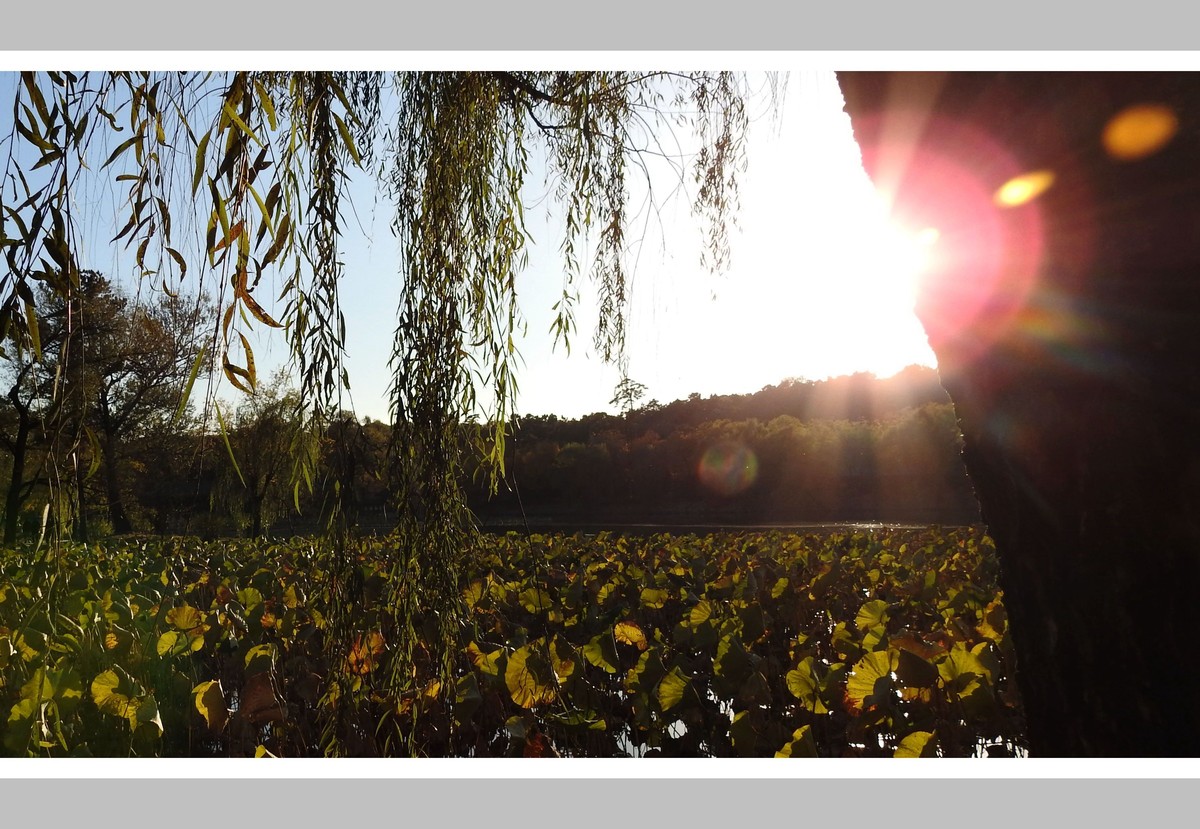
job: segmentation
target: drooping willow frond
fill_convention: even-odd
[[[376,72],[301,72],[24,74],[16,92],[0,194],[0,226],[6,266],[0,278],[0,334],[13,352],[37,348],[37,306],[31,286],[42,282],[69,300],[78,288],[80,237],[70,198],[81,176],[101,176],[119,197],[116,243],[131,250],[138,273],[171,292],[190,277],[215,294],[222,310],[208,350],[214,375],[247,392],[258,385],[250,329],[281,329],[300,379],[298,403],[312,428],[294,446],[296,486],[311,485],[319,463],[316,442],[342,413],[349,380],[345,367],[346,322],[339,297],[350,178],[372,175],[392,207],[401,291],[392,350],[392,488],[400,516],[394,565],[389,695],[412,692],[419,673],[450,689],[460,635],[459,574],[473,543],[473,525],[462,487],[463,460],[474,451],[495,487],[504,475],[504,446],[515,393],[520,306],[516,286],[531,244],[526,226],[531,170],[543,168],[562,218],[563,294],[553,332],[567,343],[574,329],[577,280],[589,272],[601,299],[594,346],[609,361],[624,357],[631,252],[629,196],[635,184],[650,193],[663,182],[649,171],[651,158],[665,162],[671,189],[689,190],[708,231],[703,259],[716,268],[728,259],[727,219],[737,204],[737,174],[744,164],[743,80],[731,73],[590,71]],[[353,635],[353,567],[348,554],[332,591],[334,669]],[[332,544],[342,546],[351,527],[336,502],[329,507]],[[334,695],[345,701],[353,687],[345,682]],[[691,127],[690,140],[671,133]],[[334,494],[350,482],[333,481]]]

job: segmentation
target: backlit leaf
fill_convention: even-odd
[[[188,642],[186,635],[181,635],[180,631],[165,631],[158,639],[156,645],[156,651],[159,656],[169,656],[184,652],[187,648]]]
[[[136,722],[139,701],[137,697],[140,690],[122,668],[118,666],[101,673],[94,678],[91,685],[91,693],[93,701],[102,712]]]
[[[788,758],[805,757],[814,758],[818,756],[816,743],[810,725],[804,725],[793,732],[792,739],[776,752],[775,757],[780,758]]]
[[[592,665],[601,668],[609,673],[614,673],[618,672],[619,659],[616,652],[614,640],[611,633],[606,632],[597,635],[582,648],[583,655]]]
[[[524,609],[531,613],[538,613],[546,610],[553,606],[553,598],[548,591],[538,588],[531,587],[523,591],[519,595],[518,600]]]
[[[192,693],[194,706],[203,718],[211,732],[219,733],[223,730],[228,714],[224,693],[218,680],[214,680],[199,684],[194,688]]]
[[[204,620],[203,612],[186,603],[168,611],[166,615],[166,622],[179,630],[191,630],[200,626]]]
[[[656,695],[661,708],[665,712],[680,704],[684,699],[691,686],[691,679],[686,676],[679,667],[675,666],[663,677],[656,690]]]
[[[707,620],[712,616],[713,608],[712,602],[708,600],[701,600],[689,610],[687,617],[687,622],[690,627],[695,628]]]
[[[881,600],[872,600],[863,604],[856,617],[855,622],[859,630],[866,630],[878,626],[884,625],[889,617],[888,602]]]
[[[670,591],[654,588],[645,588],[641,591],[640,600],[642,607],[654,609],[662,608],[671,595]]]
[[[648,646],[648,642],[646,637],[641,628],[633,621],[626,620],[618,623],[614,626],[613,631],[614,638],[619,642],[635,646],[640,651],[645,651]]]
[[[936,740],[933,732],[925,731],[917,731],[911,733],[902,739],[894,754],[895,757],[936,757]]]
[[[272,670],[276,656],[276,649],[274,645],[269,643],[252,646],[247,652],[244,658],[245,672],[249,674]]]
[[[468,644],[467,653],[477,670],[484,674],[498,677],[505,658],[505,652],[503,648],[487,653],[483,652],[475,642]]]
[[[505,672],[505,683],[514,702],[525,709],[553,702],[557,694],[550,668],[545,656],[537,652],[533,645],[527,645],[512,652],[509,656]]]
[[[853,713],[883,701],[892,688],[891,672],[895,670],[897,657],[895,651],[876,651],[865,655],[855,664],[847,681],[846,690],[846,697]]]
[[[821,691],[823,686],[818,672],[819,668],[815,658],[810,656],[802,660],[798,666],[786,674],[786,684],[790,692],[799,699],[806,709],[817,715],[828,714],[829,710],[822,699]]]

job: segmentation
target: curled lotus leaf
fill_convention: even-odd
[[[505,671],[505,684],[514,703],[524,708],[531,708],[552,702],[558,697],[550,663],[542,653],[531,643],[515,650],[509,655]]]

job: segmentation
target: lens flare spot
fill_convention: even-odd
[[[1115,159],[1125,161],[1137,160],[1158,152],[1176,135],[1179,125],[1178,119],[1172,108],[1159,104],[1140,104],[1123,109],[1109,121],[1102,134],[1102,143],[1107,153]]]
[[[750,487],[756,479],[758,472],[758,461],[754,452],[741,443],[728,441],[718,443],[708,448],[699,462],[697,473],[702,484],[717,493],[727,497],[741,493]]]
[[[998,206],[1008,208],[1016,207],[1029,203],[1047,191],[1053,184],[1055,180],[1055,174],[1048,170],[1038,170],[1019,175],[1010,179],[997,190],[993,199]]]
[[[927,250],[935,245],[939,240],[941,235],[939,230],[934,227],[926,227],[916,235],[916,241],[919,246]]]

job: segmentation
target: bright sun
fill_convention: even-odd
[[[676,271],[656,270],[648,292],[649,314],[634,312],[634,329],[649,332],[634,341],[632,372],[664,400],[690,393],[745,393],[795,377],[814,379],[866,371],[885,378],[912,364],[937,365],[914,309],[920,274],[937,247],[935,230],[901,228],[890,221],[887,206],[866,175],[832,76],[795,91],[780,131],[758,141],[742,195],[741,230],[734,235],[731,272],[715,278],[698,277],[690,259],[675,259]]]
[[[772,342],[766,360],[781,377],[801,375],[812,378],[865,371],[885,378],[911,364],[937,365],[924,331],[913,312],[921,274],[937,248],[937,231],[930,228],[901,228],[889,218],[889,205],[868,180],[833,78],[815,78],[793,98],[795,110],[785,113],[785,130],[758,162],[767,175],[758,180],[755,194],[763,207],[747,218],[747,233],[754,231],[757,239],[771,241],[737,253],[748,255],[734,267],[757,285],[758,300],[746,320]]]
[[[936,366],[936,359],[913,309],[922,270],[939,249],[935,230],[893,225],[886,205],[865,174],[833,74],[800,74],[790,85],[781,123],[755,122],[751,160],[741,185],[738,229],[731,234],[731,270],[715,277],[698,267],[695,253],[704,241],[670,224],[671,239],[661,256],[647,251],[632,285],[628,375],[649,387],[648,396],[665,403],[691,394],[746,394],[791,378],[818,379],[866,371],[884,379],[912,364]],[[596,398],[613,387],[612,372],[560,356],[532,363],[521,406],[524,411],[551,411],[565,395]]]

